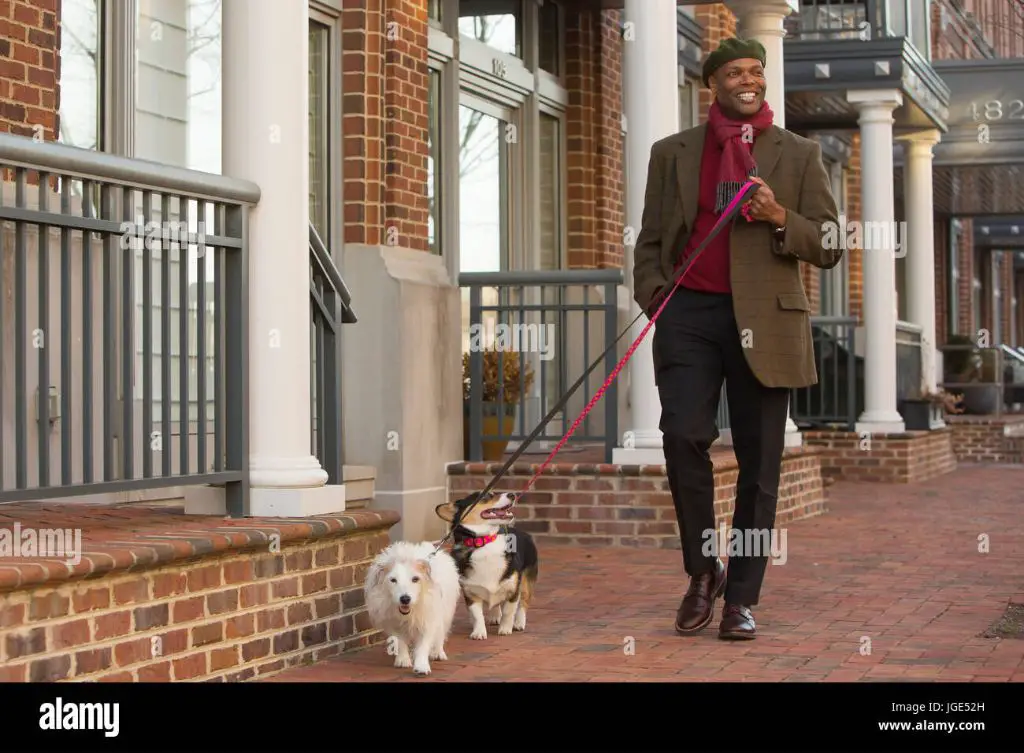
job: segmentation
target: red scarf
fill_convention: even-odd
[[[716,99],[709,109],[708,125],[723,150],[720,163],[720,169],[716,193],[716,213],[720,213],[726,207],[748,178],[757,175],[757,167],[752,155],[753,143],[759,134],[771,127],[773,123],[773,112],[765,100],[760,110],[747,120],[733,120],[725,117]]]

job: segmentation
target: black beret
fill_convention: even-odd
[[[764,46],[756,40],[752,39],[748,40],[733,37],[723,40],[716,50],[706,57],[702,70],[702,76],[705,87],[709,85],[709,79],[713,73],[726,63],[740,59],[756,59],[764,66],[766,62],[766,52]]]

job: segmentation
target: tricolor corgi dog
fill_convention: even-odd
[[[498,635],[510,635],[514,630],[525,631],[527,611],[537,578],[539,559],[535,542],[529,534],[514,527],[514,508],[520,494],[491,492],[480,500],[477,492],[457,501],[437,506],[435,510],[438,516],[448,522],[452,540],[451,554],[459,571],[463,597],[473,621],[471,639],[482,640],[487,638],[487,622],[498,625]]]

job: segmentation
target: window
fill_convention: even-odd
[[[831,269],[819,271],[820,291],[820,313],[824,316],[846,316],[849,311],[849,253],[845,251],[839,264]],[[840,214],[846,213],[847,205],[846,179],[848,171],[841,163],[826,161],[825,166],[830,177],[833,194]]]
[[[540,163],[540,268],[548,270],[559,269],[563,266],[561,234],[563,207],[560,193],[562,168],[560,142],[560,122],[558,118],[541,112],[540,119],[540,139],[539,143]]]
[[[950,335],[959,334],[959,259],[958,248],[960,228],[960,221],[952,217],[948,224],[948,263],[947,330]]]
[[[442,0],[428,0],[428,20],[440,24],[443,22],[442,11]]]
[[[103,150],[101,123],[101,76],[100,59],[102,47],[102,14],[99,0],[63,0],[60,6],[60,97],[58,142],[89,150]],[[40,105],[47,106],[46,101],[39,101]]]
[[[561,51],[562,24],[559,6],[548,0],[541,5],[539,12],[538,46],[539,50],[539,68],[557,77],[562,75],[560,51]]]
[[[329,79],[331,71],[330,56],[331,27],[311,18],[309,25],[309,206],[310,220],[326,245],[330,249],[330,208],[331,203],[329,138],[330,120],[330,92]]]
[[[427,135],[428,143],[427,166],[427,180],[426,184],[428,208],[428,244],[431,252],[439,255],[442,251],[440,229],[442,212],[441,201],[441,174],[439,168],[441,161],[440,122],[441,71],[431,70],[428,82],[428,124]]]
[[[460,0],[458,29],[460,34],[476,40],[500,52],[522,58],[522,13],[521,0]]]
[[[462,271],[496,271],[509,268],[510,181],[510,148],[513,144],[506,138],[511,117],[510,113],[480,100],[468,99],[459,109],[460,152],[459,156],[460,202],[460,258]]]
[[[990,267],[990,280],[992,291],[992,309],[991,324],[992,328],[990,345],[996,346],[1002,343],[1002,315],[1003,311],[1002,298],[1002,275],[1003,253],[999,251],[993,251],[989,253]]]
[[[139,2],[138,7],[136,55],[136,100],[135,157],[218,174],[221,170],[221,0],[187,0],[173,3]]]
[[[679,87],[679,130],[685,130],[691,128],[696,124],[695,109],[695,92],[693,82],[687,78]],[[679,79],[684,80],[681,74]]]

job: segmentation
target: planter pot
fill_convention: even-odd
[[[907,399],[900,403],[899,410],[908,431],[930,431],[942,428],[944,424],[943,417],[944,413],[942,404],[927,400]]]
[[[1001,397],[999,385],[969,385],[957,389],[963,393],[963,404],[965,412],[974,415],[989,415],[997,413]]]
[[[498,416],[498,403],[484,402],[482,406],[482,423],[481,432],[483,436],[511,435],[515,428],[515,418],[516,404],[508,403],[503,404],[503,415]],[[504,454],[510,439],[482,440],[482,459],[489,462],[500,461]],[[470,404],[468,400],[464,400],[464,418],[463,435],[464,459],[470,459]]]

